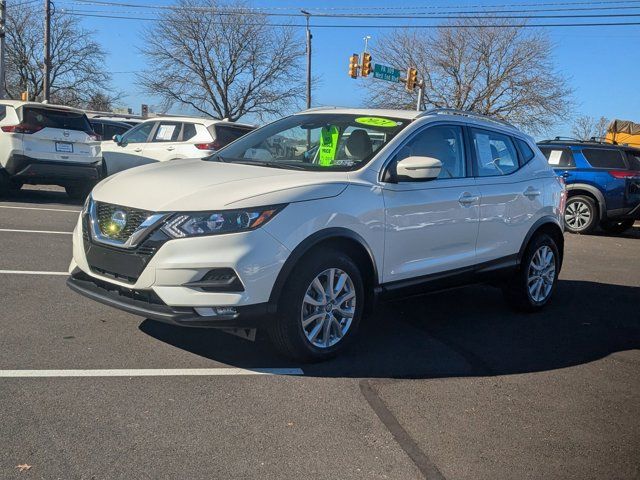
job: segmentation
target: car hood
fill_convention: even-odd
[[[105,179],[94,188],[92,196],[97,201],[153,211],[194,211],[242,208],[311,200],[339,195],[348,185],[348,176],[346,172],[298,171],[247,165],[190,159],[156,163],[127,170]]]

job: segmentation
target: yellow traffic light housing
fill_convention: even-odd
[[[406,86],[407,91],[411,92],[414,90],[417,85],[417,73],[418,75],[417,69],[413,67],[409,67],[407,71]]]
[[[28,101],[28,91],[26,91],[21,93],[21,100],[24,101]]]
[[[362,59],[361,76],[365,77],[369,75],[371,71],[372,59],[371,54],[364,52],[363,55]]]
[[[359,58],[358,54],[354,54],[350,56],[349,71],[349,76],[352,78],[356,79],[358,76],[359,62]]]

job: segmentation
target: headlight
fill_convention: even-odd
[[[87,196],[82,209],[82,214],[83,216],[87,214],[89,211],[92,200],[92,196],[91,194],[87,195]]]
[[[253,230],[265,224],[285,207],[281,205],[242,210],[211,212],[179,213],[170,217],[162,227],[161,230],[172,238],[179,238],[240,232]]]

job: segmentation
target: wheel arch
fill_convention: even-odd
[[[585,195],[594,199],[598,206],[600,220],[606,216],[606,199],[600,190],[593,185],[581,183],[577,183],[575,184],[569,184],[566,186],[568,194],[568,198],[578,195]]]
[[[559,263],[561,268],[564,255],[564,232],[562,227],[554,217],[548,216],[550,217],[544,217],[535,222],[528,232],[521,246],[518,256],[518,263],[520,263],[528,246],[533,238],[537,235],[541,233],[547,234],[553,238],[558,248],[560,255]]]
[[[375,288],[378,284],[378,271],[373,251],[367,243],[358,233],[343,227],[334,227],[318,231],[301,242],[291,253],[279,273],[273,286],[269,301],[271,305],[276,306],[280,299],[281,293],[287,280],[297,264],[311,250],[322,247],[331,248],[346,252],[358,265],[361,269],[361,273],[363,277],[367,306],[373,305],[375,298]]]

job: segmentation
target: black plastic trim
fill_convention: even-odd
[[[152,301],[139,300],[134,298],[137,293],[143,296],[157,296],[151,291],[147,291],[128,289],[93,278],[81,271],[76,269],[67,280],[68,287],[79,294],[106,305],[146,318],[170,324],[182,326],[218,328],[255,328],[264,324],[272,310],[267,303],[263,303],[237,307],[237,315],[220,318],[209,318],[198,315],[192,307],[170,307],[157,298]]]
[[[346,239],[355,241],[361,245],[366,251],[373,267],[374,285],[378,284],[379,276],[374,254],[368,244],[360,235],[353,231],[342,227],[332,227],[317,232],[308,237],[297,246],[289,256],[281,270],[272,289],[269,302],[273,305],[277,305],[280,297],[281,292],[288,277],[300,259],[312,248],[321,242],[330,239]]]
[[[42,183],[59,184],[71,184],[78,183],[89,180],[98,180],[102,177],[102,159],[90,164],[80,164],[76,162],[44,160],[32,158],[24,155],[15,154],[10,156],[6,163],[5,170],[9,176],[26,182],[35,181]]]

